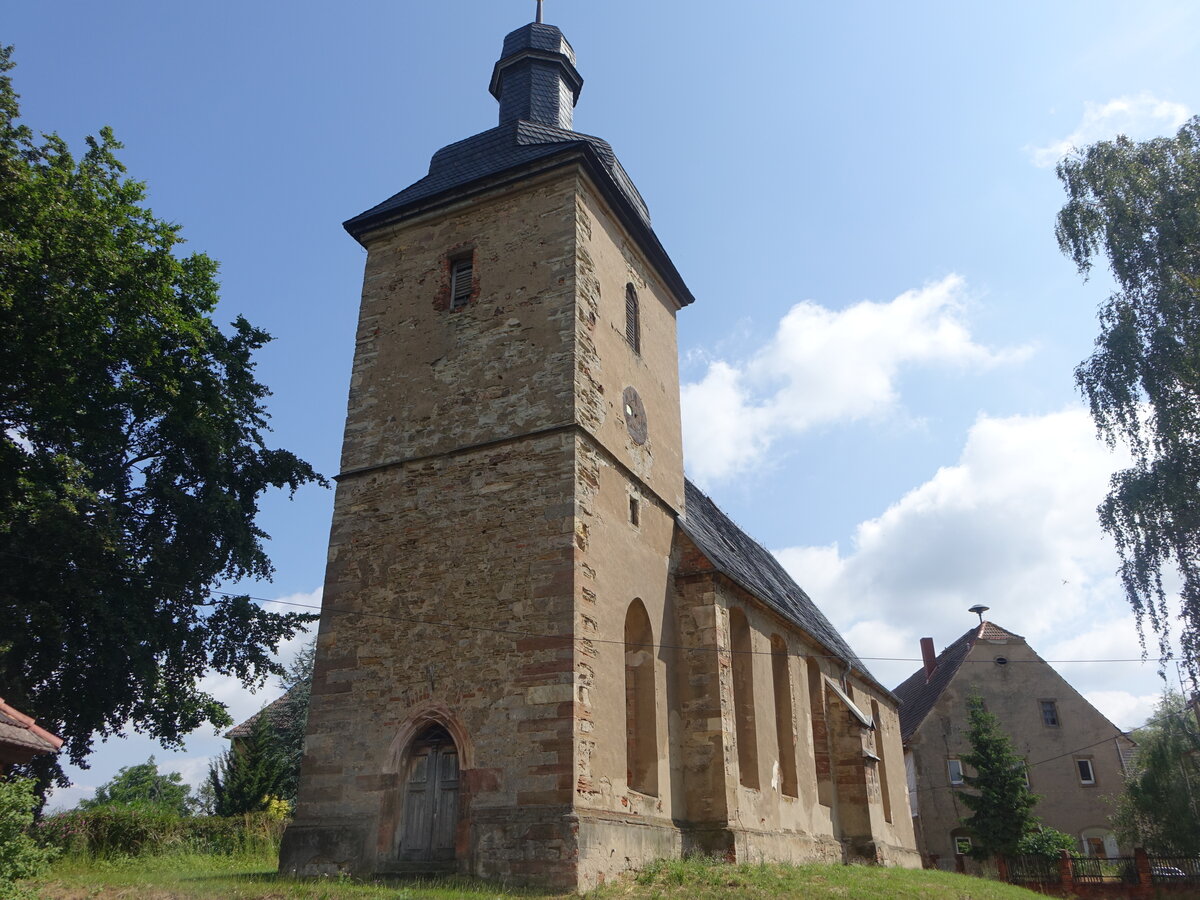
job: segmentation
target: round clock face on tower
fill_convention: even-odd
[[[624,389],[622,401],[624,417],[627,429],[632,440],[639,446],[645,443],[648,434],[645,408],[637,391],[632,386]]]

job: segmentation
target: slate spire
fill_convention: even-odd
[[[500,103],[499,123],[503,125],[523,120],[568,130],[573,128],[573,110],[584,82],[575,67],[575,52],[557,27],[535,22],[514,31],[505,38],[501,58],[494,68],[490,90]]]

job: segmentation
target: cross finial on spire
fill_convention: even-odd
[[[536,23],[541,24],[543,23],[543,4],[544,0],[537,0],[537,4]]]

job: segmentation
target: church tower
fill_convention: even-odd
[[[659,858],[700,851],[741,859],[851,861],[917,865],[895,697],[874,679],[817,607],[776,561],[684,478],[675,316],[694,299],[652,230],[646,205],[606,142],[572,130],[573,109],[583,85],[573,50],[559,29],[536,21],[507,35],[489,87],[499,103],[499,125],[437,151],[423,179],[345,224],[367,255],[296,817],[283,838],[280,869],[310,875],[454,872],[578,890]]]
[[[576,887],[581,856],[612,854],[611,842],[597,834],[620,818],[628,780],[642,804],[669,823],[672,812],[664,711],[671,686],[653,645],[670,639],[668,562],[684,492],[675,315],[694,299],[652,230],[646,205],[606,142],[571,130],[573,109],[583,85],[573,50],[558,28],[537,22],[508,34],[489,87],[499,102],[499,126],[438,151],[425,178],[345,224],[368,252],[341,463],[337,487],[298,809],[280,855],[284,871],[376,873],[443,870]],[[678,853],[678,833],[666,830],[647,858]],[[628,722],[626,680],[636,694],[642,722]],[[601,826],[580,822],[580,811],[595,807]],[[646,645],[629,661],[625,643]]]

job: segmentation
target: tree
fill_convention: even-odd
[[[277,736],[267,715],[260,714],[254,720],[249,737],[237,742],[210,766],[209,781],[213,796],[213,812],[219,816],[232,816],[265,810],[272,799],[281,799],[288,776],[287,763],[278,746]]]
[[[29,828],[34,820],[34,810],[40,805],[35,790],[35,783],[30,779],[15,779],[10,781],[0,781],[0,900],[32,900],[34,894],[17,886],[16,881],[38,875],[56,855],[56,851],[41,846],[29,836]]]
[[[964,783],[978,794],[962,792],[961,799],[974,814],[962,820],[978,840],[972,848],[972,855],[981,858],[997,855],[1016,855],[1024,837],[1038,826],[1032,811],[1039,798],[1028,789],[1024,760],[1016,754],[1009,737],[1002,729],[997,718],[985,710],[982,699],[976,694],[968,698],[968,738],[972,752],[963,756],[963,762],[975,770],[975,776],[964,776]]]
[[[1170,621],[1163,571],[1175,567],[1182,580],[1181,634],[1182,656],[1195,678],[1200,650],[1200,423],[1200,120],[1197,116],[1184,125],[1176,136],[1137,143],[1123,136],[1091,145],[1060,163],[1057,172],[1069,196],[1056,221],[1059,247],[1087,278],[1096,257],[1103,251],[1118,289],[1099,308],[1100,331],[1093,354],[1075,369],[1077,383],[1086,397],[1099,432],[1109,445],[1128,444],[1134,465],[1112,476],[1109,494],[1098,510],[1103,528],[1114,538],[1121,560],[1120,575],[1144,643],[1143,621],[1148,618],[1167,656]]]
[[[18,119],[19,109],[9,74],[11,48],[0,48],[0,623],[0,680],[6,697],[63,737],[70,761],[83,765],[94,740],[132,725],[170,747],[202,723],[230,724],[226,707],[199,685],[210,670],[256,685],[282,669],[272,656],[280,641],[294,635],[312,616],[266,611],[246,597],[214,593],[221,581],[269,577],[273,572],[255,521],[258,499],[270,486],[291,490],[321,478],[296,455],[264,445],[266,388],[255,379],[252,356],[270,337],[239,316],[226,334],[210,319],[218,300],[217,265],[204,254],[179,255],[180,227],[156,218],[144,205],[145,187],[128,178],[115,153],[121,146],[106,127],[78,160],[56,134],[37,139]],[[43,756],[31,770],[65,784],[55,759]]]
[[[1114,825],[1123,842],[1143,846],[1152,852],[1164,855],[1193,856],[1200,855],[1200,815],[1197,811],[1200,794],[1200,739],[1193,716],[1178,693],[1167,692],[1147,725],[1133,734],[1137,749],[1123,792],[1118,801]]]
[[[152,755],[146,763],[121,769],[113,779],[98,788],[94,798],[79,802],[79,808],[87,810],[103,806],[151,806],[170,811],[182,816],[189,815],[193,810],[194,805],[190,787],[182,781],[182,776],[178,773],[160,774]]]
[[[273,720],[277,750],[282,759],[286,774],[280,789],[280,798],[294,804],[298,790],[299,775],[308,715],[313,667],[315,658],[315,639],[302,648],[282,681],[282,686],[285,691],[278,716]]]

